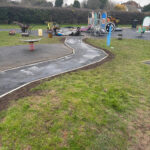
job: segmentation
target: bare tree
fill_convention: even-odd
[[[80,2],[78,0],[74,0],[74,2],[73,7],[78,8],[80,8]]]

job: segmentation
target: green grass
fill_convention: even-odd
[[[0,29],[19,29],[21,28],[17,25],[13,24],[0,24]],[[45,24],[32,24],[30,25],[32,29],[32,30],[45,29],[46,30],[47,29],[47,25]],[[71,26],[76,27],[87,26],[87,24],[60,24],[60,27],[66,27]]]
[[[13,24],[0,24],[0,29],[19,29],[21,28],[17,25]],[[32,24],[30,25],[32,29],[32,30],[43,29],[47,29],[47,25],[45,24],[41,25],[43,24]]]
[[[127,25],[120,25],[119,23],[118,27],[123,28],[131,28],[133,26],[129,24]]]
[[[29,44],[21,41],[21,40],[26,39],[24,40],[29,39],[37,39],[41,37],[32,36],[28,37],[22,37],[21,34],[17,34],[14,36],[9,36],[7,31],[1,31],[0,34],[0,46],[11,46],[20,45]],[[57,43],[61,43],[61,37],[56,37],[50,38],[42,37],[41,41],[36,44],[50,44]]]
[[[0,24],[0,29],[19,29],[19,26],[18,26],[14,24]]]
[[[77,27],[88,26],[87,24],[63,24],[59,26],[62,27],[67,27],[69,26],[73,27]]]
[[[20,29],[18,25],[12,24],[0,24],[0,29]],[[47,25],[45,24],[31,24],[32,30],[44,29],[42,30],[46,29],[45,30],[47,29]],[[88,26],[87,24],[60,24],[60,27],[66,27],[71,26],[75,27]],[[120,25],[119,23],[118,27],[131,27],[131,25]]]
[[[12,24],[0,24],[0,29],[20,29],[18,25]],[[36,30],[41,29],[46,30],[47,29],[47,25],[45,24],[41,25],[43,24],[31,24],[31,28],[33,28],[30,30]],[[87,24],[60,24],[60,27],[71,27],[69,26],[73,27],[77,27],[88,26]],[[131,28],[131,25],[120,25],[119,23],[118,27],[123,28]]]
[[[115,54],[115,59],[91,70],[84,70],[75,72],[61,76],[50,81],[45,82],[30,91],[38,92],[33,96],[28,97],[12,102],[12,103],[8,110],[6,110],[0,113],[1,124],[0,125],[0,144],[3,150],[18,150],[30,148],[33,150],[48,150],[59,149],[63,150],[67,149],[72,150],[125,150],[130,149],[130,145],[134,144],[141,141],[136,141],[136,137],[134,136],[137,130],[133,127],[131,132],[128,127],[132,120],[135,120],[139,114],[135,111],[138,109],[145,109],[150,106],[149,100],[150,98],[150,80],[149,76],[150,72],[150,66],[142,63],[141,61],[150,59],[149,41],[139,40],[125,40],[120,41],[115,39],[112,40],[112,46],[114,49],[106,47],[106,41],[97,39],[88,39],[88,42],[100,47],[109,49],[113,53]],[[133,135],[134,139],[129,138]],[[136,127],[136,122],[133,123]]]

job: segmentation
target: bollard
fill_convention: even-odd
[[[122,33],[121,33],[119,34],[118,35],[118,40],[122,40]]]
[[[112,28],[110,24],[109,28],[109,32],[107,36],[107,46],[110,46],[111,42],[111,32]]]
[[[51,38],[53,37],[52,32],[53,31],[48,31],[48,37]]]

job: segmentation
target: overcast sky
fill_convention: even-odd
[[[135,1],[141,5],[142,6],[146,5],[150,3],[150,0],[133,0]],[[130,0],[110,0],[117,3],[119,3],[126,2]],[[72,4],[74,1],[75,0],[64,0],[65,3]],[[54,0],[48,0],[51,1],[56,1]],[[84,0],[79,0],[81,2]]]

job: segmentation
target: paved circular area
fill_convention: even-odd
[[[68,55],[72,53],[72,49],[71,49],[67,47],[63,44],[38,44],[40,45],[35,45],[35,49],[34,51],[30,51],[29,49],[29,45],[14,46],[8,47],[0,47],[0,71],[5,70],[12,68],[21,66],[34,63],[40,62],[48,60],[54,60],[54,59]]]

